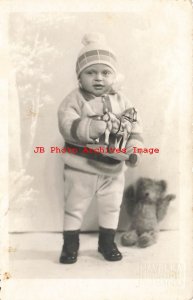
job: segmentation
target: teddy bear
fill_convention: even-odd
[[[128,232],[124,233],[121,238],[121,241],[124,246],[131,246],[136,245],[139,247],[144,248],[150,246],[156,242],[158,237],[159,229],[159,222],[164,219],[168,209],[171,200],[175,199],[175,194],[170,194],[166,195],[167,185],[166,180],[156,180],[148,178],[141,178],[137,181],[136,185],[132,185],[127,188],[124,193],[124,200],[123,202],[126,206],[127,212],[131,219],[131,224]]]

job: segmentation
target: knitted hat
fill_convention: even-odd
[[[91,34],[87,34],[83,37],[82,42],[84,45],[78,56],[76,67],[77,76],[79,77],[80,73],[86,68],[91,65],[96,64],[103,64],[107,65],[113,69],[116,73],[116,64],[117,64],[115,55],[111,49],[109,47],[106,42],[105,38],[102,34],[98,33],[89,33]]]

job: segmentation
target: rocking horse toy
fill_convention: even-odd
[[[120,152],[116,153],[113,153],[106,151],[104,155],[111,157],[117,160],[124,160],[128,159],[128,154],[121,152],[121,150],[121,149],[125,148],[128,140],[132,131],[133,123],[137,122],[137,113],[136,109],[133,107],[123,111],[125,112],[119,115],[116,115],[111,112],[110,113],[106,107],[105,111],[103,115],[95,115],[90,117],[96,120],[102,120],[106,122],[106,129],[104,134],[100,138],[95,140],[95,144],[87,144],[87,147],[90,148],[95,149],[99,147],[99,146],[105,148],[109,149],[110,148],[114,148],[118,150],[120,150]],[[114,131],[114,127],[118,127],[118,129]],[[112,123],[116,123],[117,126],[113,126],[114,124]]]

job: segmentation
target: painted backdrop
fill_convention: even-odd
[[[59,147],[63,147],[63,140],[58,131],[57,118],[57,110],[60,103],[67,94],[77,86],[75,67],[76,58],[81,48],[81,39],[86,32],[97,31],[104,33],[108,42],[117,54],[120,70],[125,75],[124,91],[139,111],[144,125],[144,138],[146,147],[159,148],[160,154],[144,154],[142,163],[138,168],[126,170],[126,186],[134,182],[141,176],[159,179],[165,179],[168,183],[168,192],[175,193],[177,197],[170,207],[167,217],[162,224],[163,229],[178,229],[179,215],[179,207],[180,173],[179,158],[185,144],[189,146],[187,139],[188,132],[184,132],[184,140],[179,136],[180,120],[180,106],[188,97],[188,79],[189,62],[187,58],[191,47],[189,43],[191,31],[187,16],[186,6],[181,7],[169,2],[164,4],[157,2],[141,9],[139,5],[129,13],[37,13],[30,14],[20,13],[10,13],[9,29],[11,65],[9,96],[10,101],[9,132],[10,149],[9,156],[10,178],[10,231],[62,231],[64,202],[63,195],[63,164],[62,155],[49,153],[50,147],[55,145]],[[94,200],[85,218],[83,230],[97,230],[96,204]],[[128,224],[127,216],[123,207],[120,222],[120,229],[125,229]],[[40,154],[34,154],[33,149],[38,146],[44,146],[47,152]]]

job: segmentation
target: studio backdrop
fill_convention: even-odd
[[[180,132],[180,108],[182,103],[188,99],[188,78],[189,63],[187,58],[192,56],[187,54],[191,47],[189,43],[190,25],[187,20],[184,8],[180,11],[180,5],[176,6],[169,3],[161,6],[159,2],[151,8],[140,10],[140,6],[128,13],[10,13],[9,27],[11,66],[9,93],[9,168],[10,172],[9,189],[10,206],[9,211],[10,231],[63,231],[64,193],[63,170],[64,169],[63,154],[55,153],[50,153],[50,147],[63,147],[63,139],[58,130],[57,110],[61,102],[68,93],[77,86],[75,67],[77,56],[82,46],[81,39],[85,33],[95,31],[103,33],[111,47],[117,55],[120,71],[124,76],[123,91],[138,110],[143,121],[144,143],[146,148],[158,148],[160,153],[148,154],[143,153],[141,164],[135,168],[128,168],[125,173],[126,181],[126,187],[135,182],[140,177],[146,177],[158,180],[165,179],[168,185],[168,193],[174,193],[177,197],[171,204],[165,219],[160,228],[168,230],[177,229],[179,224],[179,203],[185,199],[179,199],[180,185],[180,153],[184,147],[190,147],[187,137],[190,132],[184,132],[183,141]],[[97,230],[97,206],[94,199],[84,220],[82,230]],[[119,229],[124,230],[128,225],[128,217],[123,206],[121,211]],[[34,153],[35,147],[44,147],[45,153]]]

